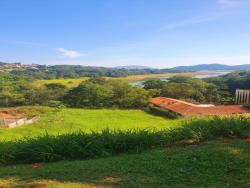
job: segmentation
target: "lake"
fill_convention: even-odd
[[[197,74],[191,77],[196,78],[202,79],[207,78],[216,77],[228,74],[231,72],[227,71],[206,71],[206,74],[203,73],[205,72],[201,72],[201,74]],[[146,80],[135,81],[137,82],[131,82],[130,84],[134,86],[143,87],[143,82],[149,79],[144,79]],[[160,77],[158,78],[155,79],[166,80],[170,77]]]
[[[207,78],[216,77],[228,74],[231,72],[228,71],[207,71],[207,74],[200,74],[202,75],[196,74],[198,75],[193,76],[193,78],[201,78],[199,79]]]

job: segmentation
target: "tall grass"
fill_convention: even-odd
[[[89,133],[83,132],[77,132],[68,134],[58,135],[57,136],[48,134],[34,138],[28,138],[21,140],[1,142],[0,145],[0,163],[3,164],[24,163],[41,162],[46,162],[62,160],[69,160],[95,158],[95,157],[106,156],[129,152],[137,152],[154,147],[160,147],[172,145],[181,140],[194,138],[200,141],[202,141],[215,138],[236,132],[238,134],[243,135],[249,131],[250,131],[250,120],[245,117],[235,117],[227,118],[213,117],[215,118],[201,119],[195,119],[186,121],[183,126],[175,129],[170,129],[156,130],[158,129],[112,130],[106,129],[101,132],[93,132]]]

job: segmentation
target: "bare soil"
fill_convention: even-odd
[[[12,119],[13,117],[13,119],[16,118],[20,118],[24,117],[24,113],[21,112],[23,111],[13,108],[3,108],[1,109],[0,110],[0,118]]]

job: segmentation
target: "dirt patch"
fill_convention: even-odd
[[[186,139],[188,140],[183,140],[178,143],[179,145],[184,146],[195,145],[199,145],[200,144],[199,140],[195,139]]]
[[[20,118],[24,117],[24,114],[21,112],[15,109],[0,109],[0,118],[6,118],[10,119],[15,118]]]
[[[46,109],[39,108],[35,107],[18,107],[14,108],[10,107],[11,108],[0,108],[0,118],[13,119],[26,118],[30,118],[36,116],[38,116],[46,111]]]

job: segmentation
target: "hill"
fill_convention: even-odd
[[[11,63],[0,63],[0,72],[11,74],[18,76],[26,77],[30,79],[45,79],[68,78],[91,77],[125,77],[131,75],[157,74],[172,72],[174,70],[164,69],[151,69],[147,67],[135,66],[129,66],[112,68],[104,67],[89,66],[75,65],[43,65],[33,64]]]
[[[91,77],[124,77],[132,75],[160,74],[171,73],[193,72],[202,71],[229,71],[250,70],[250,64],[240,65],[235,65],[233,66],[221,64],[201,64],[190,66],[179,66],[172,68],[157,69],[144,66],[137,65],[125,66],[120,66],[112,68],[102,67],[89,66],[73,65],[46,65],[30,64],[14,63],[10,63],[0,62],[0,72],[5,73],[13,74],[13,75],[37,79],[44,79],[48,80],[49,79],[68,78]]]
[[[130,65],[128,66],[118,66],[113,68],[118,69],[125,69],[129,70],[140,69],[154,69],[146,66],[134,65]]]
[[[178,71],[231,71],[246,70],[250,70],[250,64],[238,65],[231,65],[233,66],[221,64],[197,64],[199,65],[187,66],[178,66],[171,69],[171,70]]]

